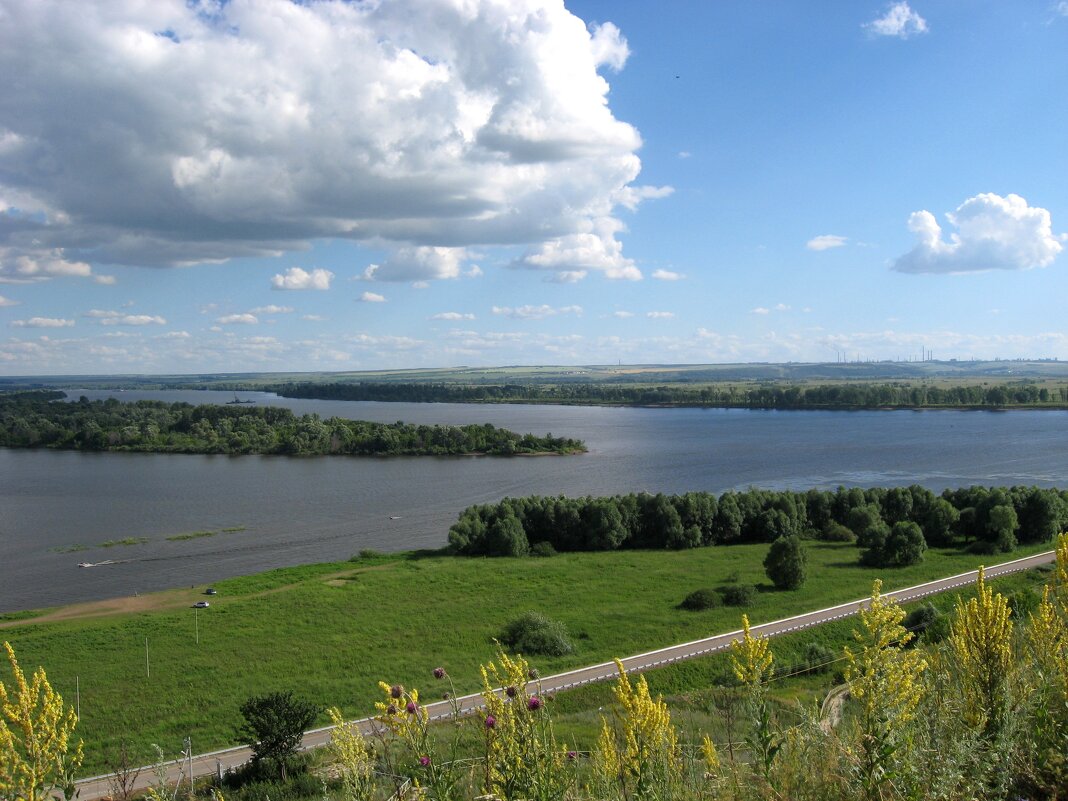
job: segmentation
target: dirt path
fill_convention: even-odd
[[[187,588],[176,589],[69,605],[32,617],[0,622],[0,629],[12,628],[26,625],[80,619],[105,617],[175,609],[187,608],[197,601],[205,600],[204,590],[211,585],[206,584]],[[366,570],[382,567],[374,568],[354,568],[318,576],[303,581],[321,581],[335,585],[343,584],[349,577]],[[305,582],[294,582],[258,592],[233,597],[244,599],[262,597],[288,590]]]

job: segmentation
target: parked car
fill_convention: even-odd
[[[204,592],[205,596],[206,595],[212,596],[217,594],[217,593],[216,589],[208,587]]]
[[[195,602],[193,605],[194,608],[208,608],[210,605],[208,601],[202,601]]]

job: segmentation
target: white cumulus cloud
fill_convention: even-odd
[[[530,269],[547,270],[574,275],[595,271],[611,279],[640,280],[643,276],[632,260],[623,256],[621,243],[614,236],[623,226],[615,219],[606,217],[589,222],[583,226],[585,230],[543,242],[514,262],[513,266]]]
[[[845,245],[849,238],[843,236],[827,234],[829,235],[819,235],[809,240],[806,244],[807,249],[815,251],[821,251],[841,247]]]
[[[581,315],[583,311],[581,306],[574,305],[556,308],[544,304],[542,305],[526,305],[518,307],[492,307],[492,314],[500,316],[504,316],[512,319],[529,320],[538,320],[550,317],[564,315]]]
[[[358,299],[359,302],[376,303],[381,303],[386,302],[386,298],[383,295],[367,291],[364,291]]]
[[[652,274],[652,278],[664,281],[676,281],[684,279],[686,276],[678,272],[661,269],[657,269]]]
[[[1048,266],[1063,249],[1062,243],[1068,236],[1053,234],[1050,213],[1044,208],[1029,206],[1024,198],[1014,194],[1003,197],[992,193],[984,193],[968,199],[952,213],[945,214],[947,221],[957,229],[945,241],[942,230],[933,214],[925,210],[915,212],[909,216],[908,226],[918,239],[915,247],[893,263],[893,270],[909,273],[959,273],[992,270],[1020,270]]]
[[[912,9],[906,1],[902,0],[891,5],[883,16],[877,18],[863,27],[873,36],[888,36],[902,38],[908,38],[914,35],[926,33],[928,29],[926,20]]]
[[[284,273],[275,275],[271,280],[272,289],[281,290],[328,290],[334,275],[331,271],[325,269],[317,268],[307,271],[299,267],[291,267]]]
[[[392,281],[425,281],[431,279],[447,279],[458,278],[461,274],[461,267],[467,255],[465,248],[457,248],[420,246],[414,247],[399,248],[384,263],[370,265],[364,272],[364,277],[369,280]]]
[[[228,315],[221,316],[216,319],[216,322],[221,325],[240,324],[255,324],[259,322],[258,318],[254,315],[249,313],[237,313]]]
[[[609,22],[588,26],[557,0],[394,0],[382,2],[262,0],[223,3],[212,0],[83,0],[74,15],[66,3],[45,1],[5,3],[0,36],[0,73],[5,77],[0,115],[0,197],[33,214],[1,212],[0,246],[39,262],[39,255],[66,249],[62,264],[40,265],[35,275],[87,274],[85,263],[176,266],[305,249],[317,239],[349,239],[393,251],[376,276],[380,281],[454,276],[456,264],[411,260],[410,248],[526,247],[531,257],[565,262],[560,269],[595,269],[611,277],[636,277],[636,268],[622,256],[610,224],[617,209],[670,193],[670,187],[638,186],[640,137],[634,126],[613,117],[606,74],[624,67],[630,50],[621,32]],[[277,289],[301,288],[283,276]]]

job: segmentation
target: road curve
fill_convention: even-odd
[[[627,657],[621,660],[627,672],[638,672],[722,651],[742,633],[738,630]],[[854,615],[867,605],[869,599],[865,598],[750,627],[754,635],[772,637],[793,632]],[[194,778],[241,766],[251,758],[251,750],[246,747],[231,747],[168,763],[168,781],[188,780],[190,764]],[[615,662],[606,662],[538,679],[541,693],[547,693],[565,690],[617,677]],[[883,595],[903,603],[974,583],[979,573],[975,570],[903,589],[888,592]],[[476,693],[447,701],[432,702],[425,707],[432,720],[446,719],[453,714],[453,703],[463,713],[471,713],[483,706],[481,695]],[[991,578],[1026,570],[1055,560],[1055,551],[1048,551],[986,568],[986,577]],[[91,801],[111,796],[113,775],[102,775],[78,781],[79,801]],[[333,726],[306,731],[302,743],[303,750],[328,744]],[[140,789],[151,784],[152,769],[148,767],[141,769],[135,786]],[[365,734],[371,732],[372,718],[356,720]]]

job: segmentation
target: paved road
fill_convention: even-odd
[[[637,672],[721,651],[742,634],[738,630],[625,658],[621,661],[628,672]],[[828,608],[750,627],[752,634],[771,637],[796,631],[854,615],[867,604],[868,599],[860,599]],[[569,689],[617,677],[615,662],[607,662],[539,679],[542,693],[547,693]],[[247,747],[236,747],[193,756],[191,764],[193,775],[198,778],[241,765],[249,760],[251,753]],[[969,571],[954,576],[886,593],[884,597],[891,597],[902,603],[974,583],[979,572]],[[1021,571],[1055,560],[1055,551],[1049,551],[987,568],[986,576],[990,578]],[[99,776],[79,781],[80,801],[92,801],[111,794],[111,776]],[[302,744],[304,749],[322,746],[329,742],[332,726],[306,732]],[[469,713],[481,708],[482,698],[478,693],[454,699],[461,712]],[[441,701],[425,705],[433,721],[452,715],[451,702]],[[188,781],[189,761],[171,763],[168,780],[175,782],[182,778]],[[142,769],[136,787],[146,787],[152,778],[151,769]],[[371,733],[371,718],[357,720],[365,734]]]

